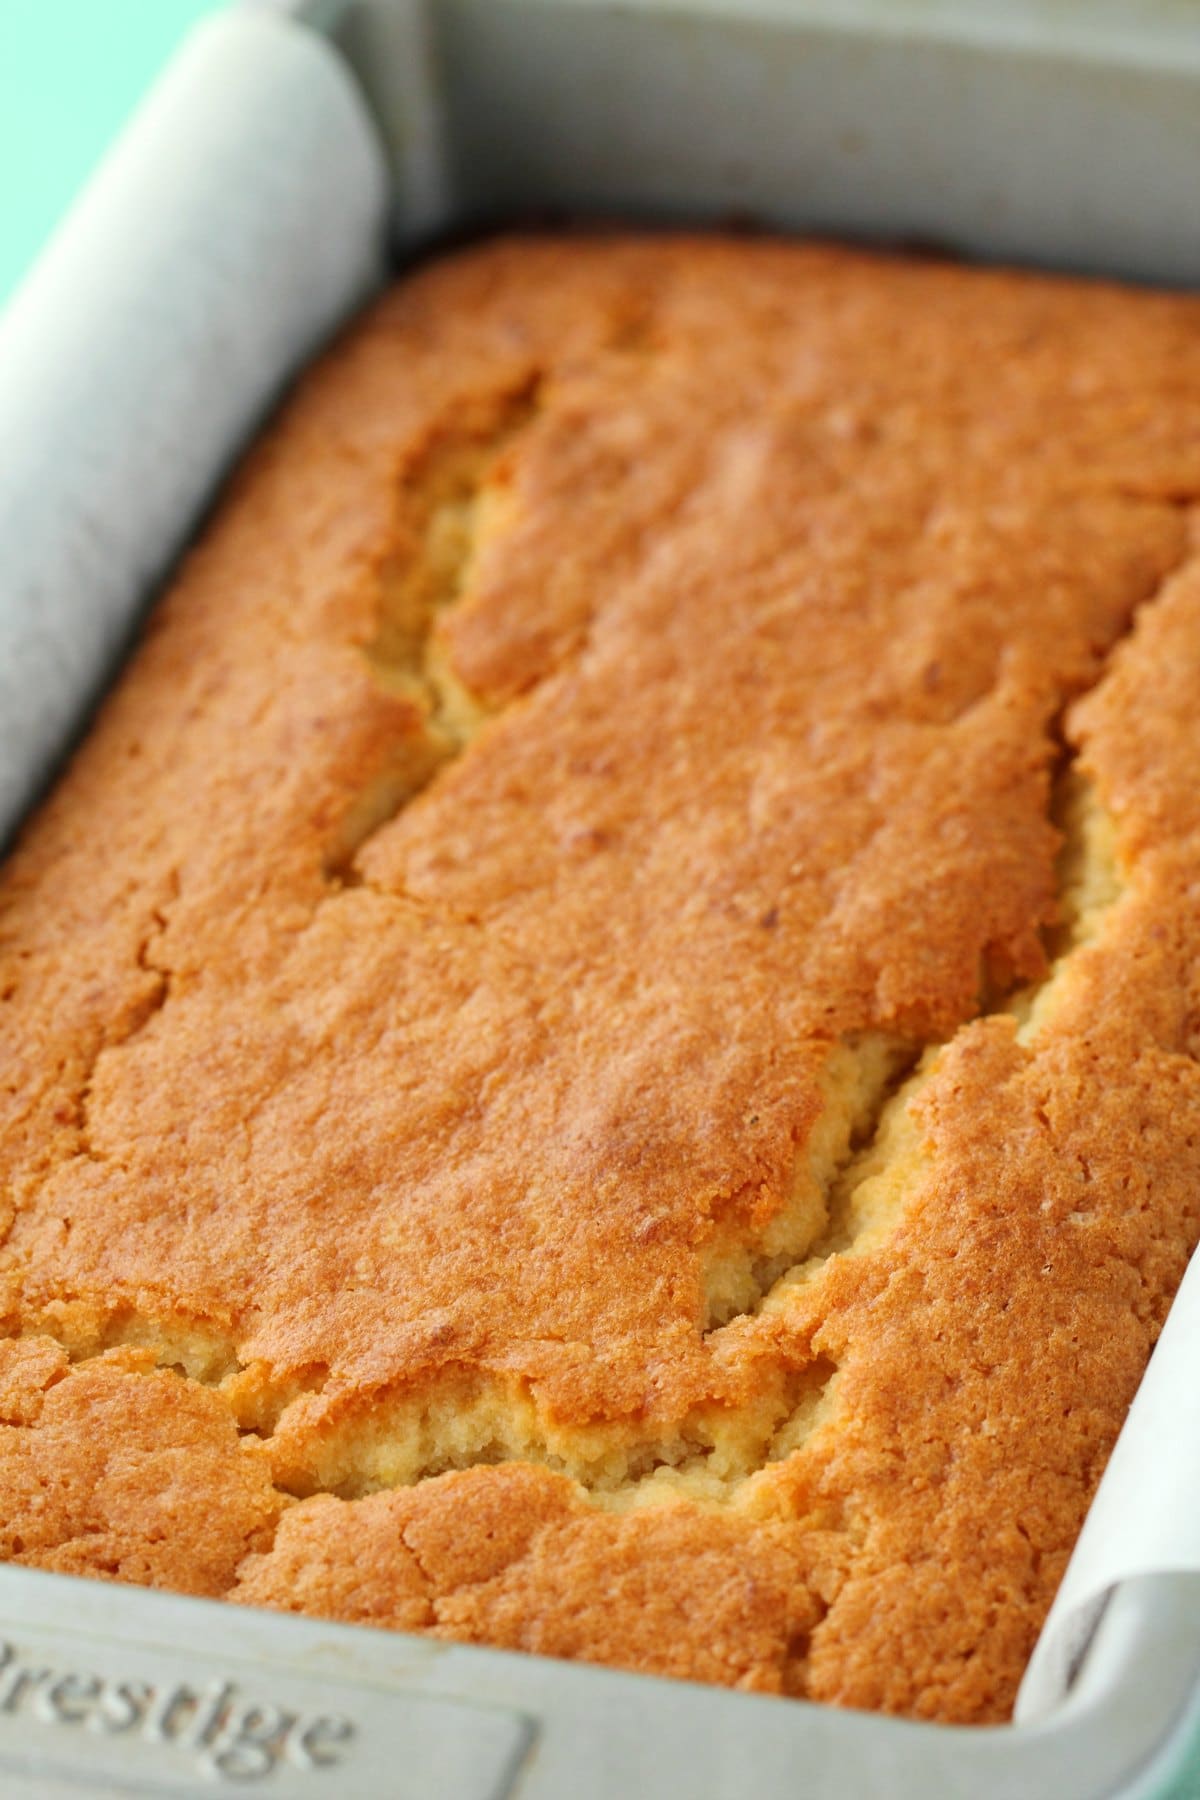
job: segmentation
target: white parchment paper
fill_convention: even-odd
[[[196,30],[119,141],[0,322],[0,842],[43,783],[116,658],[144,601],[193,526],[220,475],[287,375],[380,278],[390,189],[384,159],[365,108],[340,58],[322,39],[282,16],[251,11],[217,15]]]
[[[1017,1722],[1031,1722],[1046,1716],[1061,1701],[1109,1593],[1120,1583],[1135,1576],[1200,1570],[1200,1259],[1192,1259],[1109,1464],[1022,1685],[1016,1708]]]

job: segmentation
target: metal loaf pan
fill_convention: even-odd
[[[388,150],[393,250],[406,259],[439,234],[513,215],[563,214],[730,220],[895,240],[925,239],[977,254],[1167,282],[1200,283],[1200,34],[1189,6],[1049,0],[1043,5],[909,0],[382,0],[256,0],[330,43],[351,72]],[[563,1663],[261,1613],[9,1567],[0,1569],[0,1781],[6,1796],[205,1793],[224,1782],[276,1794],[424,1800],[592,1800],[794,1796],[1091,1800],[1185,1793],[1187,1749],[1200,1739],[1200,1577],[1145,1577],[1116,1591],[1059,1711],[1041,1726],[970,1730],[900,1722]],[[211,467],[179,507],[163,546],[180,543],[220,468]],[[262,405],[271,383],[260,377],[246,418]]]

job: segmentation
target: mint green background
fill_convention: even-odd
[[[217,7],[220,0],[0,0],[0,305],[6,299],[112,138],[192,22]]]

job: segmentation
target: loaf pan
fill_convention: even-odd
[[[937,4],[935,0],[624,0],[281,0],[257,0],[238,14],[278,33],[279,54],[323,64],[336,108],[358,108],[382,181],[364,205],[344,267],[275,346],[228,374],[221,428],[153,514],[130,480],[127,536],[139,553],[114,548],[96,597],[107,623],[19,774],[27,798],[71,739],[144,599],[186,537],[237,446],[303,356],[380,279],[384,251],[408,261],[438,237],[518,215],[737,221],[902,242],[1167,283],[1200,284],[1200,44],[1189,5]],[[1188,1754],[1200,1738],[1200,1575],[1142,1576],[1113,1593],[1058,1710],[1038,1726],[968,1729],[918,1724],[111,1586],[7,1566],[0,1569],[0,1783],[5,1796],[202,1794],[228,1784],[272,1794],[432,1800],[571,1800],[850,1797],[1092,1800],[1194,1793]],[[239,241],[260,307],[274,306],[288,249],[258,218]],[[180,280],[179,247],[150,232],[109,246],[137,282]],[[85,466],[67,477],[27,458],[14,474],[65,512],[98,504]],[[26,294],[26,316],[97,248],[76,219]],[[100,396],[106,431],[139,452],[149,401],[137,387]],[[54,584],[41,550],[4,598],[13,617]],[[151,179],[149,138],[128,145],[121,173],[126,211]],[[248,123],[234,98],[210,70],[208,98],[226,140]],[[118,333],[118,301],[77,339],[99,363]],[[47,407],[70,399],[71,357],[47,374]],[[249,331],[246,297],[217,321],[238,344]],[[87,226],[103,250],[106,213],[94,205]],[[218,239],[233,229],[219,208],[203,230]],[[181,99],[159,92],[159,129]],[[190,351],[185,332],[170,351],[178,372]]]

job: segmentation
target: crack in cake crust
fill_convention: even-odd
[[[396,759],[354,800],[324,858],[327,874],[343,886],[360,880],[353,861],[367,840],[419,794],[446,761],[460,754],[478,730],[484,715],[476,699],[456,677],[436,636],[440,617],[463,600],[488,529],[485,520],[502,507],[505,462],[518,438],[538,415],[541,377],[527,375],[512,392],[498,394],[479,410],[479,417],[457,417],[401,477],[395,536],[415,542],[415,553],[392,552],[379,575],[379,598],[375,631],[363,652],[373,677],[384,690],[416,705],[421,729],[398,744]]]

